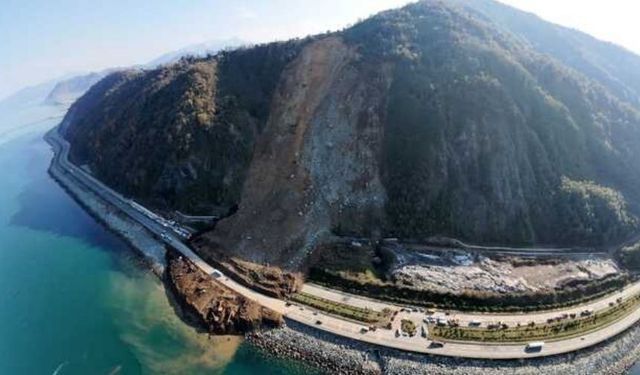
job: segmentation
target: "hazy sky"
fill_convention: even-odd
[[[193,44],[218,39],[238,38],[249,41],[266,41],[305,35],[338,28],[381,10],[402,5],[409,0],[92,0],[0,0],[0,98],[12,93],[21,88],[71,73],[79,73],[111,67],[146,63],[161,54]],[[519,8],[531,11],[551,21],[583,30],[605,40],[613,41],[640,53],[640,24],[636,20],[640,6],[629,0],[502,0]]]

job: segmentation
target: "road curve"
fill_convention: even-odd
[[[523,345],[460,343],[447,343],[443,348],[429,348],[430,341],[417,335],[413,337],[395,337],[394,330],[379,329],[374,332],[361,333],[364,325],[324,314],[306,307],[294,305],[287,306],[284,301],[260,294],[239,284],[226,276],[216,278],[226,286],[240,294],[280,313],[287,318],[312,327],[341,336],[376,345],[412,352],[458,357],[482,359],[514,359],[545,356],[570,352],[594,345],[614,336],[628,328],[640,320],[640,309],[609,326],[577,338],[546,343],[543,349],[536,353],[526,353]],[[168,245],[180,252],[204,272],[211,275],[217,270],[205,262],[177,237],[163,226],[129,205],[127,199],[103,184],[92,176],[68,161],[69,143],[63,139],[55,128],[44,137],[51,145],[54,151],[54,157],[50,168],[57,168],[78,184],[91,191],[145,227]],[[628,294],[640,290],[640,283],[636,283],[622,292]],[[401,313],[418,322],[424,315],[417,313]],[[350,303],[363,303],[361,299],[351,297]],[[395,326],[399,324],[400,319],[395,319]],[[461,314],[460,319],[469,319]],[[310,291],[308,284],[304,291]],[[501,315],[500,319],[504,321],[505,317]],[[521,320],[524,315],[517,315]],[[339,295],[334,298],[345,298]],[[369,308],[373,304],[369,301]],[[483,319],[487,316],[481,315]]]

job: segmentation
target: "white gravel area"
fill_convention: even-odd
[[[417,288],[438,291],[445,293],[461,294],[467,291],[486,292],[502,294],[552,291],[571,283],[599,281],[619,274],[621,270],[611,258],[598,256],[585,256],[579,259],[556,259],[553,263],[529,264],[518,264],[518,258],[496,258],[459,251],[425,253],[403,249],[397,249],[396,253],[398,257],[396,264],[390,273],[391,278],[404,285],[411,285]]]

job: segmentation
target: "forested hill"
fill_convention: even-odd
[[[452,0],[457,2],[471,12],[480,17],[484,17],[498,27],[526,41],[529,45],[540,53],[547,54],[603,85],[623,100],[627,101],[635,105],[640,105],[640,60],[637,55],[612,43],[603,42],[587,34],[575,30],[550,23],[532,14],[523,12],[495,1],[487,0]]]
[[[620,242],[637,229],[640,210],[640,166],[639,57],[625,50],[490,1],[425,1],[379,14],[342,31],[302,39],[225,52],[202,59],[185,59],[174,65],[148,71],[118,73],[104,79],[73,105],[65,121],[65,136],[71,141],[73,161],[87,165],[101,178],[118,189],[160,209],[197,213],[235,212],[202,238],[230,252],[254,260],[296,267],[323,242],[335,235],[419,238],[442,235],[477,243],[601,246]]]

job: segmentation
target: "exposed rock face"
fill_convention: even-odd
[[[353,66],[357,58],[356,52],[337,37],[330,37],[308,45],[286,70],[276,92],[268,122],[257,143],[238,213],[219,225],[212,238],[220,238],[223,246],[236,249],[242,255],[254,260],[296,265],[335,225],[359,232],[368,231],[368,225],[383,218],[385,195],[380,178],[377,158],[381,151],[382,123],[378,116],[383,105],[383,94],[389,83],[384,70],[369,76]],[[284,249],[276,254],[256,249]]]
[[[168,253],[167,279],[178,300],[188,313],[196,317],[198,323],[206,327],[210,333],[219,334],[240,334],[255,330],[262,327],[277,327],[283,324],[282,316],[277,313],[233,292],[207,275],[187,260],[175,254]]]
[[[634,75],[611,64],[601,64],[603,43],[562,28],[561,44],[577,43],[575,50],[547,48],[528,29],[515,27],[528,20],[539,29],[559,30],[556,26],[489,2],[428,0],[380,14],[343,31],[300,40],[223,53],[211,58],[184,60],[175,65],[151,71],[122,73],[107,77],[74,105],[64,122],[75,162],[89,165],[98,176],[120,190],[159,208],[201,213],[239,209],[200,240],[201,251],[222,248],[231,256],[295,269],[302,266],[310,253],[333,235],[380,236],[417,238],[441,235],[478,243],[606,246],[620,242],[637,229],[640,198],[640,107]],[[630,69],[640,66],[640,57],[615,49]],[[577,64],[572,56],[585,49],[594,53]]]

